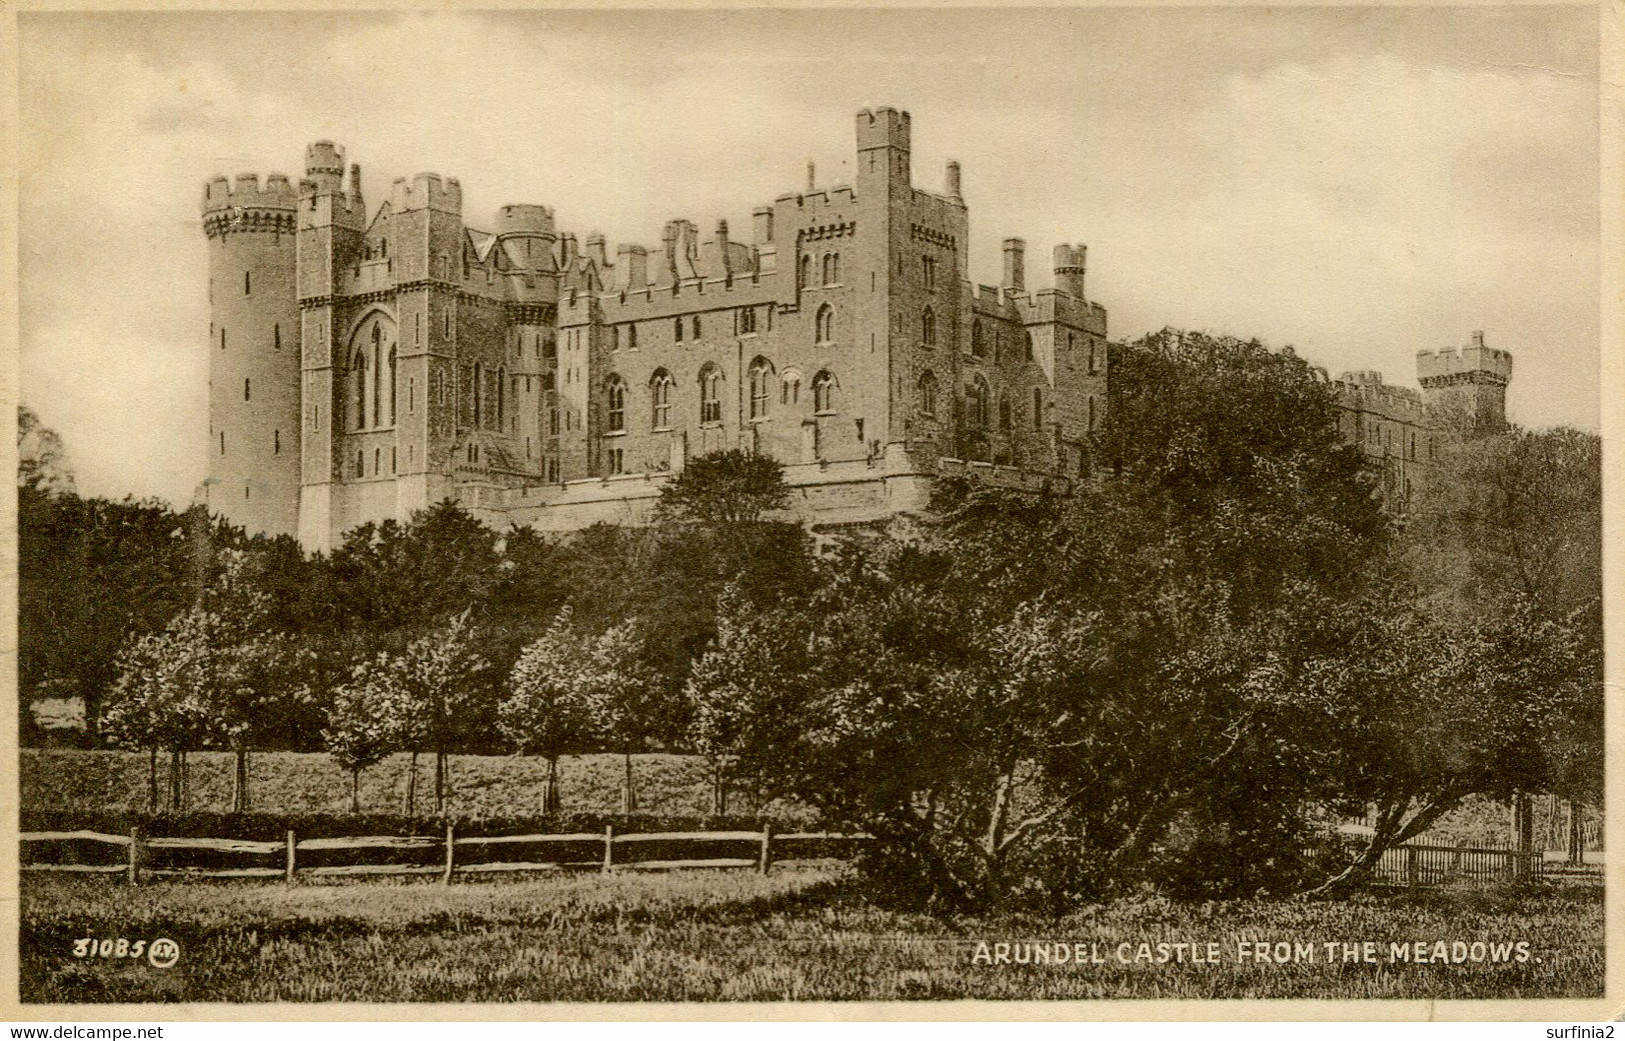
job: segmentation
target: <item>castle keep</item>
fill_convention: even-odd
[[[813,524],[859,523],[924,508],[935,476],[958,473],[1018,488],[1061,490],[1088,465],[1090,436],[1103,421],[1108,374],[1106,310],[1086,297],[1086,247],[1062,244],[1052,250],[1053,289],[1028,288],[1025,243],[1006,238],[999,286],[968,282],[968,217],[958,164],[949,162],[937,193],[913,185],[908,113],[886,107],[857,113],[855,183],[793,192],[755,209],[747,237],[718,220],[706,238],[690,220],[671,220],[654,249],[560,231],[551,208],[535,204],[503,205],[480,230],[464,223],[460,182],[428,173],[395,181],[386,200],[370,211],[357,167],[330,141],[310,145],[299,185],[278,174],[208,181],[201,210],[210,248],[210,508],[252,532],[295,534],[306,549],[331,549],[354,525],[397,518],[449,497],[487,521],[557,530],[645,519],[662,483],[692,456],[734,446],[770,454],[785,464],[796,515]],[[1479,345],[1473,352],[1444,352],[1419,366],[1424,386],[1490,423],[1510,372],[1510,357]],[[1424,430],[1421,407],[1367,373],[1342,385],[1350,437],[1383,423]]]

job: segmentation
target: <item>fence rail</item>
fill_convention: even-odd
[[[135,829],[125,836],[83,830],[22,833],[23,846],[87,842],[123,848],[123,863],[23,862],[22,871],[123,875],[132,886],[144,878],[282,879],[396,876],[438,876],[448,884],[457,877],[518,872],[601,871],[753,868],[765,874],[775,865],[836,858],[808,846],[872,842],[866,833],[745,831],[643,832],[617,833],[612,826],[600,832],[458,836],[449,824],[444,835],[371,835],[299,839],[291,829],[281,842],[218,838],[144,837]],[[1499,881],[1563,875],[1564,865],[1547,864],[1544,852],[1495,847],[1404,845],[1386,850],[1372,873],[1377,880],[1416,888],[1458,880]],[[282,858],[279,867],[266,864],[213,867],[166,866],[150,863],[162,851],[201,852],[227,857]],[[334,852],[381,851],[421,855],[418,861],[385,863],[316,863]],[[653,858],[639,859],[632,852],[656,843],[677,847],[735,846],[731,857],[714,848],[701,849],[702,855],[674,859],[658,848]],[[479,859],[484,851],[499,854],[500,860]],[[749,843],[753,847],[747,857],[737,847]]]
[[[752,868],[766,874],[774,865],[832,859],[827,856],[808,856],[794,846],[821,843],[860,843],[873,840],[867,833],[805,832],[775,834],[770,826],[759,831],[635,832],[617,834],[611,825],[602,832],[458,837],[450,824],[443,835],[390,836],[380,835],[299,839],[291,829],[282,842],[213,838],[144,837],[134,828],[127,836],[85,831],[30,832],[19,835],[22,845],[88,842],[125,847],[124,863],[22,863],[23,871],[105,874],[123,874],[132,886],[144,878],[280,879],[289,884],[301,878],[437,875],[447,884],[460,875],[594,869],[599,871]],[[282,857],[282,866],[188,867],[153,867],[149,853],[163,850],[200,851],[231,856]],[[650,843],[696,846],[753,844],[751,856],[635,859],[629,853]],[[433,863],[310,864],[308,855],[371,850],[435,853]],[[524,846],[540,847],[536,853],[558,851],[537,860],[464,861],[459,854],[500,847],[505,851]]]

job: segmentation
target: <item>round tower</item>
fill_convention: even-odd
[[[211,320],[209,335],[210,403],[208,505],[211,510],[252,533],[296,534],[300,483],[300,331],[296,276],[295,222],[298,192],[285,176],[272,173],[262,186],[257,175],[243,173],[232,182],[219,176],[206,183],[201,209],[209,251],[209,293]]]

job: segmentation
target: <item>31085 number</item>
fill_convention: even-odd
[[[131,940],[123,937],[98,939],[93,937],[83,937],[75,940],[72,949],[73,956],[77,958],[121,958],[140,959],[146,952],[148,941],[144,939]]]

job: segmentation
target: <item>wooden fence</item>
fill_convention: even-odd
[[[1377,880],[1414,887],[1427,886],[1462,880],[1484,882],[1539,879],[1544,873],[1544,856],[1542,851],[1523,852],[1512,848],[1420,845],[1406,844],[1385,851],[1374,873]]]
[[[256,841],[239,839],[143,837],[134,829],[126,836],[87,831],[36,832],[20,834],[23,845],[83,843],[124,847],[124,859],[117,863],[22,862],[24,872],[64,872],[121,875],[133,886],[144,877],[235,878],[281,879],[290,884],[301,878],[360,876],[437,875],[448,885],[456,876],[525,871],[728,868],[753,868],[766,875],[774,865],[839,858],[806,855],[822,846],[863,843],[872,837],[862,833],[798,832],[776,834],[769,825],[760,831],[679,832],[630,832],[617,834],[612,825],[599,832],[458,837],[450,824],[443,835],[331,837],[299,839],[291,829],[283,841]],[[170,850],[272,859],[277,864],[234,867],[154,867],[153,852]],[[638,858],[633,851],[651,844],[749,847],[752,855],[687,859]],[[399,851],[419,854],[419,863],[311,864],[307,860],[333,851]],[[527,854],[527,859],[486,859],[492,855]]]

